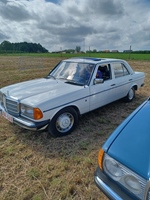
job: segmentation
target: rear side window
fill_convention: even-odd
[[[129,75],[129,71],[127,69],[124,64],[120,63],[113,63],[112,66],[113,64],[115,78],[121,77],[124,76]]]

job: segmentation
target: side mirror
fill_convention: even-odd
[[[100,78],[95,78],[93,82],[94,85],[103,83],[104,81],[104,79]]]

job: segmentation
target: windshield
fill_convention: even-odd
[[[59,63],[49,75],[55,77],[57,79],[62,79],[75,83],[84,85],[89,83],[90,79],[94,69],[94,64],[84,63],[71,62],[61,61],[63,62]]]

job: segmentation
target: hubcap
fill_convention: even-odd
[[[58,117],[58,118],[56,122],[56,128],[58,131],[63,133],[69,131],[72,127],[74,123],[74,118],[72,114],[70,113],[64,113],[62,114]]]
[[[129,99],[132,100],[134,96],[134,92],[133,89],[130,89],[129,94]]]

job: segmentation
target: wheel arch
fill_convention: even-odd
[[[67,106],[70,107],[74,108],[78,115],[79,117],[80,115],[80,111],[78,107],[73,105],[74,106]]]
[[[132,88],[134,88],[135,91],[138,90],[138,85],[136,84],[134,84],[130,86],[129,91],[128,89],[126,96],[131,89]]]
[[[79,108],[77,106],[73,105],[69,105],[62,107],[54,112],[50,120],[52,120],[57,113],[64,109],[69,108],[73,108],[77,113],[78,117],[81,115],[80,112]]]
[[[124,98],[125,102],[129,102],[132,101],[135,96],[135,90],[139,89],[138,88],[138,86],[136,85],[132,85],[129,90],[127,94]]]
[[[136,90],[138,90],[138,85],[136,84],[131,87],[132,89],[132,87]]]

